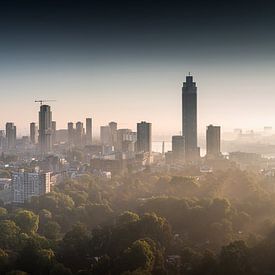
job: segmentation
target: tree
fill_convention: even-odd
[[[243,275],[243,274],[247,275],[251,274],[251,265],[249,257],[249,250],[247,246],[244,241],[235,241],[226,246],[222,247],[222,249],[220,255],[220,262],[219,269],[223,275],[230,275],[234,274],[239,275]]]
[[[139,220],[140,218],[136,213],[128,211],[123,212],[120,216],[119,214],[118,220],[117,218],[119,224],[126,224],[131,222],[135,222]]]
[[[41,234],[42,234],[47,238],[53,240],[54,240],[58,239],[60,235],[60,231],[61,227],[60,226],[57,222],[53,221],[47,221],[43,226],[41,230]]]
[[[19,234],[20,233],[20,229],[13,221],[9,220],[3,220],[1,221],[0,222],[0,247],[3,249],[14,249],[17,247]]]
[[[144,240],[136,240],[130,247],[125,250],[124,251],[119,261],[118,262],[119,266],[116,268],[120,269],[120,272],[127,271],[133,271],[138,269],[146,271],[150,271],[153,269],[154,261],[154,255],[149,244]]]
[[[88,254],[90,239],[90,233],[85,226],[81,224],[78,224],[73,227],[73,229],[66,233],[59,247],[58,252],[58,257],[61,262],[67,267],[71,268],[72,271],[76,271],[82,269],[89,268]]]
[[[37,231],[38,227],[39,219],[38,215],[35,215],[32,211],[24,210],[20,210],[15,213],[14,218],[15,223],[21,228],[22,232],[27,233],[27,234],[34,233]]]

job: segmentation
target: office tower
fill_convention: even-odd
[[[70,122],[68,122],[68,128],[67,126],[68,136],[68,143],[70,147],[74,145],[74,136],[75,134],[74,123]]]
[[[52,143],[53,145],[56,144],[56,140],[57,142],[56,137],[56,121],[52,121],[52,127],[51,125],[52,131]]]
[[[186,82],[183,83],[182,92],[182,134],[185,139],[185,157],[187,161],[194,161],[198,160],[199,156],[199,149],[197,146],[197,89],[196,84],[193,80],[193,77],[190,75],[186,77]]]
[[[110,122],[109,125],[111,131],[112,147],[113,145],[116,150],[117,144],[117,123],[115,122]]]
[[[112,146],[112,144],[111,129],[109,125],[105,126],[101,126],[100,129],[100,140],[102,145],[107,145]]]
[[[41,153],[44,154],[51,152],[52,148],[52,128],[51,130],[52,124],[52,114],[51,109],[49,105],[42,105],[40,106],[39,117],[39,144]]]
[[[91,145],[92,143],[92,118],[86,118],[86,145]]]
[[[185,141],[183,136],[179,135],[175,136],[172,136],[172,149],[173,159],[174,161],[178,161],[182,162],[184,161],[185,153]]]
[[[137,123],[137,152],[147,152],[151,153],[152,143],[152,124],[144,121],[141,121],[143,122]]]
[[[38,139],[38,130],[36,125],[37,124],[33,122],[31,123],[30,124],[30,140],[31,144],[36,144]]]
[[[216,126],[211,125],[207,126],[206,137],[206,149],[207,157],[212,158],[216,158],[220,156],[221,155],[220,148],[220,126]]]
[[[130,129],[119,129],[117,130],[116,139],[116,151],[118,152],[122,152],[123,150],[123,143],[128,140],[129,140],[130,136],[132,132],[132,130]]]
[[[81,146],[83,145],[83,141],[84,131],[83,124],[82,122],[78,122],[76,123],[75,138],[75,145],[77,146]]]
[[[6,124],[6,140],[7,148],[8,150],[15,149],[16,145],[16,125],[15,127],[14,123],[9,122],[7,123]]]
[[[5,147],[6,141],[5,135],[5,131],[4,130],[0,130],[0,151],[3,151]]]
[[[13,172],[12,175],[11,187],[12,195],[12,202],[15,203],[23,203],[29,200],[31,197],[43,195],[49,192],[50,192],[50,173],[36,173],[38,172],[30,173],[22,171],[21,171],[19,172]]]

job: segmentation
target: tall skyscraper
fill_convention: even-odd
[[[92,118],[86,118],[86,145],[91,145],[92,143]]]
[[[52,143],[53,145],[56,144],[57,141],[56,136],[56,121],[52,121],[52,127],[51,125],[52,131]]]
[[[74,137],[75,133],[74,124],[73,122],[68,122],[68,128],[67,126],[68,136],[68,141],[69,147],[72,147],[74,144]]]
[[[188,75],[186,78],[186,82],[183,83],[182,92],[182,134],[185,139],[185,159],[190,162],[191,161],[196,161],[199,157],[199,149],[197,145],[197,88],[192,76]]]
[[[75,138],[75,145],[80,146],[84,145],[83,144],[83,140],[84,132],[83,123],[79,121],[79,122],[76,123]]]
[[[112,122],[109,123],[109,126],[111,131],[112,147],[113,145],[116,149],[117,145],[117,123],[112,121]]]
[[[48,153],[52,151],[52,114],[51,109],[49,105],[42,105],[40,106],[39,119],[39,144],[42,155]]]
[[[112,144],[111,129],[109,125],[105,126],[101,126],[100,129],[100,140],[102,145],[107,145],[112,146]]]
[[[143,122],[137,123],[137,152],[147,152],[151,153],[152,143],[152,124],[144,121],[141,121]]]
[[[221,155],[220,146],[220,126],[216,126],[210,125],[208,127],[207,125],[206,138],[206,143],[207,155],[205,155],[209,158],[216,158],[220,156]]]
[[[185,153],[185,143],[184,138],[185,137],[177,135],[179,136],[172,136],[172,148],[173,160],[177,162],[177,161],[182,162],[184,161]]]
[[[7,123],[6,124],[6,135],[7,149],[10,150],[15,149],[16,147],[16,127],[13,122],[9,122]]]
[[[31,144],[36,144],[38,139],[38,134],[37,136],[38,130],[35,122],[31,122],[33,123],[30,123],[30,140]]]

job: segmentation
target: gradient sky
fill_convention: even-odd
[[[143,120],[152,122],[154,135],[164,135],[177,134],[181,129],[181,87],[186,75],[189,71],[193,74],[198,87],[198,128],[201,133],[209,123],[221,125],[224,132],[234,128],[259,129],[265,126],[275,126],[275,32],[275,4],[271,1],[203,1],[62,1],[16,1],[10,0],[0,2],[0,89],[1,93],[0,108],[0,130],[8,120],[15,122],[21,134],[28,134],[29,122],[37,121],[39,104],[34,103],[34,99],[54,99],[58,101],[52,103],[53,119],[57,121],[57,128],[65,128],[68,121],[84,121],[85,117],[93,117],[95,130],[112,120],[117,121],[121,128],[135,128],[138,121]]]

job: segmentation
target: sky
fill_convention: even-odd
[[[86,117],[92,117],[94,122],[94,131],[96,135],[100,125],[104,125],[111,121],[117,121],[120,128],[135,128],[137,122],[144,120],[152,123],[154,136],[178,134],[181,130],[181,87],[186,75],[191,72],[198,87],[198,130],[203,133],[208,124],[220,125],[225,132],[235,128],[260,129],[266,126],[275,126],[275,103],[274,83],[275,39],[274,35],[275,19],[275,4],[271,1],[155,1],[151,0],[143,1],[30,1],[0,1],[0,128],[4,129],[5,123],[12,120],[17,126],[19,134],[28,134],[29,123],[38,120],[39,103],[33,102],[37,99],[52,99],[53,119],[57,121],[57,128],[66,128],[68,121],[84,121]]]

